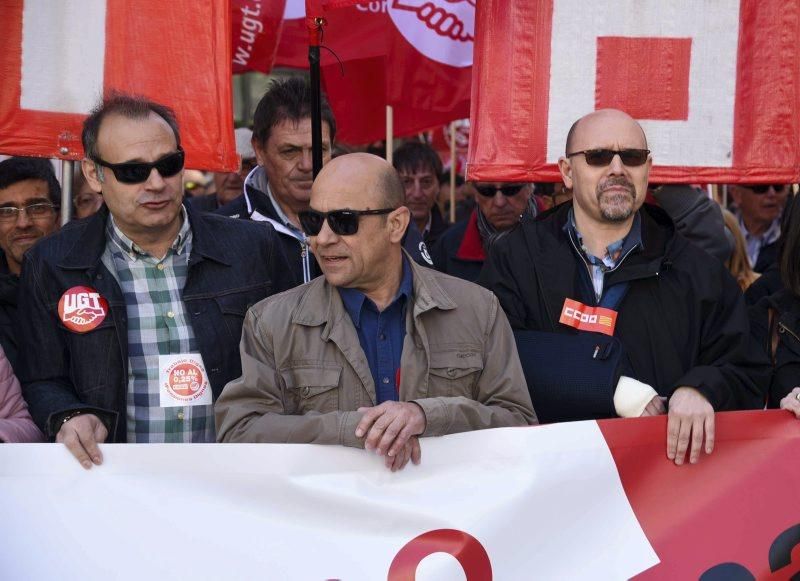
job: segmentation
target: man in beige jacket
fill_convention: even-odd
[[[243,376],[227,385],[215,406],[219,442],[282,442],[336,444],[375,450],[392,470],[402,469],[409,460],[420,463],[419,438],[486,428],[529,425],[536,421],[510,327],[493,294],[475,285],[417,265],[402,252],[401,241],[410,219],[402,184],[393,167],[381,158],[366,154],[349,154],[328,162],[313,184],[310,209],[299,216],[325,276],[256,304],[246,315],[241,346]]]

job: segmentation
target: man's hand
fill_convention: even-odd
[[[63,443],[85,469],[90,469],[93,464],[100,465],[102,461],[102,454],[97,444],[104,442],[108,435],[107,429],[97,416],[92,414],[83,414],[74,417],[62,425],[56,437],[56,442]]]
[[[423,433],[426,426],[426,420],[425,415],[420,406],[411,402],[397,402],[389,401],[374,407],[357,409],[364,414],[356,428],[355,434],[357,438],[365,437],[365,450],[376,450],[377,454],[393,458],[401,452],[412,437]]]
[[[780,408],[787,410],[795,414],[796,417],[800,419],[800,387],[795,387],[792,391],[783,398],[780,403]]]
[[[410,459],[416,465],[420,464],[421,458],[421,449],[418,437],[412,436],[406,443],[398,454],[393,457],[387,455],[385,458],[385,465],[393,472],[402,470]]]
[[[699,457],[705,433],[705,451],[708,455],[713,451],[714,443],[714,409],[701,393],[690,387],[681,387],[676,389],[669,401],[667,447],[667,457],[678,465],[683,464],[687,449],[691,443],[689,459],[690,463],[696,463]]]
[[[652,399],[647,405],[643,411],[640,417],[654,416],[661,415],[666,413],[665,400],[661,396],[655,395]]]

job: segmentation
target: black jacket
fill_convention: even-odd
[[[651,385],[660,395],[669,397],[677,387],[690,386],[699,390],[717,410],[758,407],[762,397],[757,387],[737,364],[756,365],[748,351],[748,321],[742,296],[738,286],[721,262],[693,245],[677,233],[668,215],[659,208],[645,204],[641,211],[642,248],[629,254],[617,269],[606,273],[605,288],[627,281],[628,290],[620,306],[615,332],[627,354],[630,372],[634,378]],[[542,215],[535,221],[523,223],[493,246],[479,281],[495,292],[513,328],[563,333],[578,332],[558,322],[566,297],[591,305],[597,304],[590,285],[588,271],[563,229],[572,203],[565,203]],[[569,368],[569,361],[556,361],[566,372]]]
[[[436,270],[472,282],[477,281],[485,260],[485,256],[477,225],[477,210],[474,210],[468,219],[457,223],[446,230],[438,239],[431,249],[431,254]]]
[[[431,221],[429,230],[424,235],[424,240],[429,249],[432,247],[443,233],[448,229],[448,224],[438,206],[435,203],[431,210]]]
[[[770,362],[768,372],[764,374],[753,374],[753,379],[760,384],[761,389],[767,396],[767,406],[771,408],[779,407],[781,399],[791,392],[795,386],[800,385],[800,299],[787,290],[781,290],[773,295],[763,298],[755,305],[750,307],[749,311],[752,339],[765,360]],[[777,344],[773,354],[772,341],[773,336],[777,338]]]
[[[128,389],[128,344],[126,304],[117,281],[101,261],[106,243],[107,209],[103,208],[94,216],[68,224],[57,233],[41,241],[28,252],[23,263],[19,305],[26,318],[20,328],[20,362],[18,374],[33,418],[49,438],[55,437],[65,415],[78,410],[94,413],[107,425],[110,442],[126,442],[126,401]],[[287,279],[288,265],[272,228],[239,222],[187,208],[193,235],[187,280],[182,294],[209,378],[215,401],[227,383],[241,375],[239,345],[244,317],[249,307],[269,295],[291,288],[293,282]],[[58,303],[64,292],[75,286],[90,286],[108,301],[109,313],[97,328],[82,334],[72,332],[63,325],[58,314]]]
[[[0,272],[0,343],[13,369],[17,368],[18,342],[18,315],[17,311],[19,280],[18,276],[9,272]]]
[[[246,177],[243,195],[218,209],[215,213],[232,218],[247,220],[267,221],[273,226],[282,244],[296,285],[303,284],[322,274],[313,254],[305,241],[301,239],[283,223],[267,193],[257,188],[254,184],[265,183],[266,176],[262,167],[258,166]],[[433,266],[428,249],[417,227],[411,222],[403,239],[403,246],[416,263],[429,267]]]

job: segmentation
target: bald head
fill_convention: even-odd
[[[647,149],[647,143],[646,136],[640,124],[628,114],[622,111],[614,109],[601,109],[588,114],[578,119],[571,127],[567,135],[565,153],[568,154],[577,150],[583,150],[585,147],[578,144],[588,126],[613,126],[618,123],[628,124],[629,123],[635,125],[641,134],[642,140],[642,148]]]
[[[315,192],[322,189],[329,189],[338,185],[342,187],[360,186],[363,190],[363,200],[373,207],[387,207],[396,208],[404,205],[404,191],[402,183],[394,167],[384,159],[375,155],[364,153],[353,153],[340,156],[332,160],[325,165],[316,178],[312,187],[312,199]]]

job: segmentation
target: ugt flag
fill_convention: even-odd
[[[80,135],[83,118],[103,96],[114,90],[142,95],[169,106],[176,111],[189,167],[231,171],[238,167],[232,124],[230,9],[227,0],[57,0],[0,0],[0,153],[79,160],[83,157]]]
[[[800,10],[800,2],[776,0],[600,0],[592,3],[581,0],[481,0],[478,6],[471,119],[472,129],[468,171],[472,178],[487,181],[510,180],[527,181],[560,179],[555,163],[564,152],[567,131],[574,121],[593,110],[610,107],[624,110],[640,121],[647,135],[655,163],[650,178],[656,182],[800,182]]]

